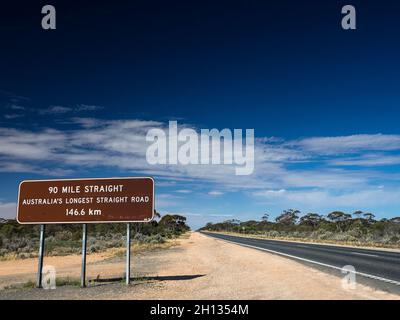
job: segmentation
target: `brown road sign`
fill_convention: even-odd
[[[22,224],[100,223],[123,222],[147,222],[153,219],[154,211],[154,179],[147,177],[131,177],[125,178],[83,179],[48,180],[29,180],[21,182],[19,188],[17,215],[17,221]]]

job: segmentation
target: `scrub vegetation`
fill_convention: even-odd
[[[19,225],[16,220],[10,220],[0,219],[0,259],[19,258],[27,258],[36,257],[38,253],[39,237],[39,225]],[[177,237],[189,230],[185,217],[178,215],[171,215],[167,214],[163,216],[156,212],[154,220],[148,223],[131,223],[132,229],[132,245],[143,245],[147,247],[152,244],[162,244],[168,239],[172,239]],[[68,224],[64,225],[46,225],[45,252],[46,255],[60,255],[77,254],[81,252],[82,225],[76,224]],[[88,224],[88,253],[101,252],[113,248],[125,247],[126,243],[126,224],[120,223],[112,224]]]
[[[302,215],[300,211],[295,209],[284,210],[274,221],[269,221],[269,214],[264,214],[259,222],[254,220],[242,222],[238,220],[229,220],[219,223],[208,223],[199,230],[208,231],[237,233],[257,236],[274,239],[307,241],[312,242],[337,243],[365,246],[387,247],[392,248],[400,248],[400,217],[386,219],[376,220],[374,214],[366,212],[357,211],[352,214],[345,213],[340,211],[334,211],[324,216],[316,213],[309,213]]]

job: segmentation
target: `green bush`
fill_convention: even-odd
[[[20,225],[14,220],[0,220],[0,257],[8,253],[16,253],[18,257],[22,259],[30,257],[37,254],[38,248],[39,225]],[[132,227],[133,241],[140,243],[163,243],[166,239],[176,237],[190,229],[186,224],[186,218],[179,215],[164,215],[158,223],[155,219],[149,223],[132,223]],[[82,225],[76,224],[68,224],[64,225],[46,225],[45,253],[49,255],[65,255],[73,253],[80,253],[82,244]],[[88,252],[98,252],[106,249],[125,246],[126,242],[126,224],[122,223],[114,223],[110,224],[90,224],[88,227]]]
[[[285,210],[284,214],[279,216],[276,222],[262,221],[253,221],[255,220],[241,222],[237,220],[229,220],[218,223],[208,223],[199,230],[211,231],[236,232],[246,234],[261,235],[272,238],[287,238],[332,241],[336,242],[371,243],[391,245],[400,245],[400,217],[391,219],[383,219],[379,221],[374,220],[374,215],[370,213],[355,212],[356,218],[354,218],[350,215],[340,211],[335,211],[327,215],[328,219],[316,213],[310,213],[302,216],[298,222],[292,221],[282,221],[281,217],[294,212],[299,213],[298,210],[292,209],[290,210]]]

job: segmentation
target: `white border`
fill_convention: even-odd
[[[155,181],[153,177],[113,177],[109,178],[85,178],[63,179],[54,179],[32,180],[24,180],[19,183],[18,192],[18,198],[16,212],[16,219],[19,224],[27,224],[25,225],[32,224],[79,224],[114,223],[120,223],[143,222],[149,222],[154,219],[155,199]],[[114,180],[117,179],[123,180],[134,179],[151,179],[153,183],[152,211],[152,217],[148,220],[144,221],[143,219],[138,221],[134,220],[120,221],[122,220],[112,221],[81,221],[59,222],[20,222],[19,217],[19,211],[20,193],[21,185],[26,182],[33,182],[64,181],[71,181],[94,180]]]

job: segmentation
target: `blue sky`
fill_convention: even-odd
[[[399,70],[400,5],[393,1],[352,1],[357,10],[357,31],[344,31],[340,27],[342,1],[281,1],[274,3],[263,1],[184,1],[86,2],[78,8],[65,1],[53,1],[57,11],[57,31],[43,31],[40,27],[42,2],[28,2],[18,11],[19,2],[0,12],[0,36],[2,43],[0,56],[0,216],[14,217],[18,182],[25,179],[151,175],[155,177],[157,188],[156,209],[162,213],[183,213],[195,228],[209,221],[258,219],[267,211],[274,217],[283,209],[295,207],[304,212],[326,213],[339,209],[348,212],[359,210],[371,211],[379,217],[399,216],[400,199],[400,133],[398,128],[400,94],[398,78]],[[189,166],[151,167],[145,161],[147,130],[154,127],[166,128],[169,120],[178,120],[178,125],[197,128],[254,128],[256,139],[255,172],[250,176],[235,176],[228,166]]]

